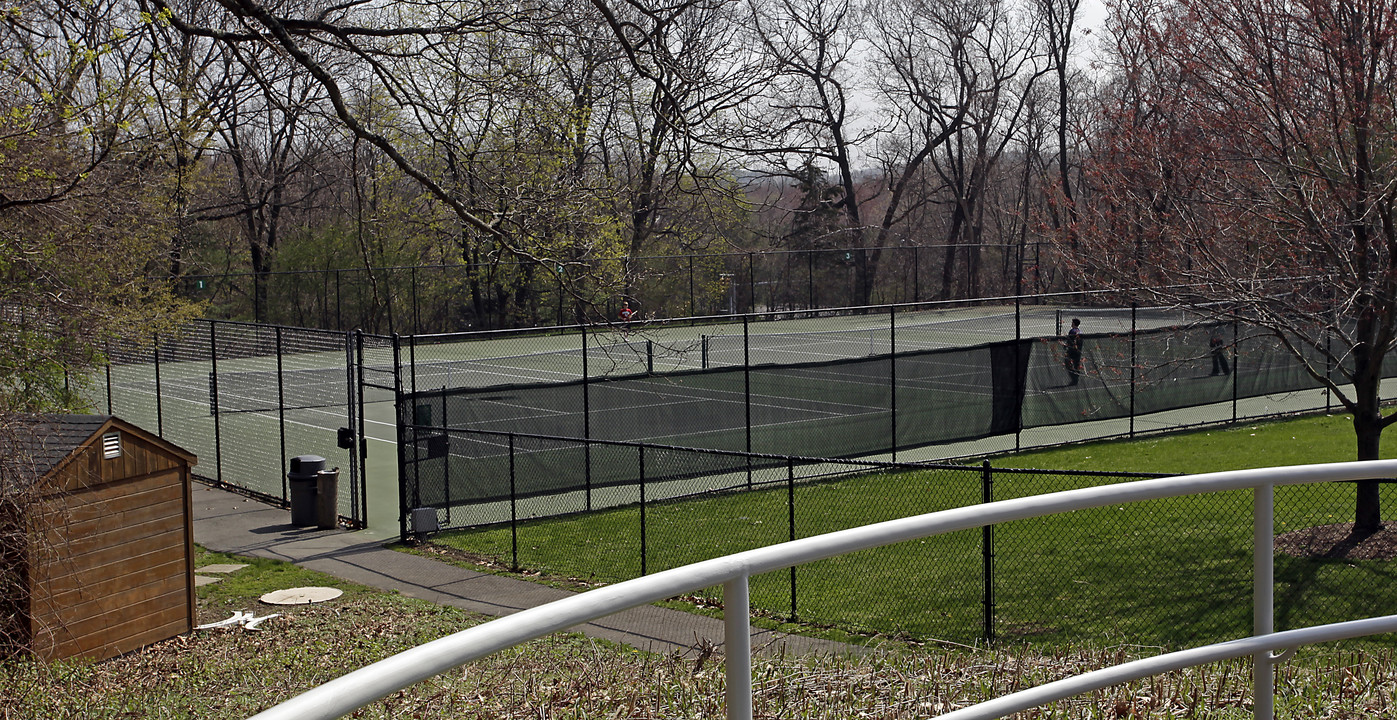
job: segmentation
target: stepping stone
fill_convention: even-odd
[[[219,582],[224,578],[220,577],[216,577],[200,575],[196,574],[194,577],[196,587],[207,585]]]
[[[197,568],[196,572],[228,574],[247,567],[247,564],[213,564]]]
[[[323,602],[339,597],[343,592],[339,589],[327,587],[303,587],[275,591],[265,594],[260,598],[262,602],[269,604],[284,605],[305,604]]]

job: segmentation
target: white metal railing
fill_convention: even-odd
[[[1013,499],[899,519],[798,540],[713,559],[608,586],[526,610],[429,642],[349,673],[254,716],[253,720],[327,720],[345,715],[381,697],[471,661],[518,644],[625,610],[707,587],[724,586],[727,717],[734,720],[752,719],[749,577],[857,551],[960,530],[1102,506],[1247,488],[1254,489],[1254,637],[1136,661],[1040,686],[942,716],[959,720],[993,718],[1109,685],[1188,666],[1248,655],[1254,656],[1254,716],[1268,720],[1273,717],[1274,665],[1290,656],[1289,650],[1302,644],[1397,631],[1397,615],[1273,634],[1273,490],[1274,486],[1397,477],[1397,459],[1233,471],[1141,481]]]

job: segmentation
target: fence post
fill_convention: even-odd
[[[1016,290],[1015,301],[1015,344],[1014,349],[1015,393],[1018,398],[1016,413],[1015,436],[1015,452],[1021,450],[1021,446],[1023,423],[1024,400],[1025,394],[1023,386],[1025,382],[1023,369],[1021,365],[1022,321],[1021,293]]]
[[[792,541],[796,540],[795,517],[794,472],[794,459],[788,456],[787,460],[788,480],[787,484],[788,494],[788,526],[789,530],[788,539]],[[790,579],[790,601],[791,607],[790,618],[791,622],[798,622],[797,605],[796,572],[796,566],[792,565],[789,569]]]
[[[442,497],[447,514],[447,519],[449,523],[452,508],[450,490],[451,467],[450,434],[448,430],[451,424],[448,418],[448,389],[445,381],[440,389],[441,412],[438,426],[432,429],[439,432],[447,445],[445,454],[442,458],[442,470],[441,477]],[[420,500],[414,503],[414,507],[420,507]]]
[[[221,454],[221,429],[218,386],[216,322],[210,322],[210,370],[211,410],[214,419],[215,451],[215,468],[216,480],[220,485],[223,484]]]
[[[689,295],[689,313],[692,318],[697,315],[696,308],[695,283],[694,280],[694,257],[692,254],[688,256],[688,273]]]
[[[413,334],[419,334],[422,332],[420,327],[421,323],[418,293],[419,293],[417,267],[413,266],[410,270],[410,281],[412,289],[411,294],[412,304]]]
[[[587,326],[581,323],[582,364],[583,422],[585,506],[587,511],[592,511],[592,498],[590,428],[590,415],[589,360]]]
[[[107,415],[116,415],[113,411],[112,386],[111,357],[110,347],[108,344],[107,349],[105,366],[106,386],[106,393]],[[158,360],[158,353],[156,359],[156,380],[157,410],[160,394]]]
[[[639,485],[640,515],[641,576],[648,575],[647,562],[647,515],[646,496],[645,445],[637,445],[638,453]]]
[[[1238,321],[1234,319],[1233,323],[1234,343],[1234,347],[1232,373],[1232,422],[1235,423],[1238,419],[1238,386],[1240,374],[1238,365],[1240,364],[1240,352],[1238,352],[1240,340],[1239,335],[1240,327]]]
[[[358,493],[358,502],[357,507],[365,528],[368,516],[367,503],[367,448],[364,389],[365,385],[365,370],[364,339],[362,330],[356,329],[354,333],[355,342],[354,371],[357,386],[354,393],[355,403],[355,446],[352,452],[357,460],[357,475],[356,486]]]
[[[889,358],[890,424],[890,460],[896,463],[898,446],[897,425],[897,377],[896,324],[896,306],[889,305]]]
[[[1333,379],[1333,364],[1332,345],[1331,341],[1332,337],[1332,328],[1325,327],[1325,339],[1326,381],[1332,383]],[[1326,383],[1324,390],[1326,402],[1325,408],[1328,413],[1332,408],[1332,396],[1330,388]],[[1236,354],[1234,351],[1233,368],[1235,373]],[[1234,376],[1234,396],[1235,390],[1236,379]],[[1234,333],[1234,346],[1235,344],[1235,331]]]
[[[807,307],[810,309],[816,309],[816,302],[815,289],[813,280],[814,262],[814,250],[806,250],[807,257],[808,303]]]
[[[160,350],[160,339],[157,333],[153,338],[153,354],[154,360],[157,425],[157,435],[163,438],[163,391],[161,373]],[[108,373],[108,410],[111,415],[111,391],[110,360],[107,365]]]
[[[1130,354],[1130,382],[1129,405],[1129,436],[1133,438],[1135,434],[1135,418],[1137,347],[1138,330],[1137,319],[1137,302],[1132,299],[1131,310]]]
[[[406,448],[409,443],[409,433],[415,438],[416,432],[413,426],[405,423],[404,396],[403,368],[400,336],[394,332],[392,336],[393,346],[395,424],[397,428],[397,441],[396,446],[397,462],[400,539],[405,541],[407,537],[406,493],[407,473]],[[415,370],[410,368],[409,372],[415,374]]]
[[[510,517],[511,539],[511,559],[512,571],[518,572],[519,568],[518,553],[518,546],[516,469],[515,435],[511,432],[508,436],[509,474],[510,488]]]
[[[286,455],[286,429],[284,379],[282,327],[277,325],[274,330],[274,340],[276,356],[278,406],[278,418],[280,457],[280,468],[284,469],[288,467]],[[289,493],[288,482],[286,473],[282,471],[282,493],[281,500],[289,502]]]
[[[993,525],[984,525],[982,529],[982,563],[983,585],[983,636],[988,641],[994,639],[994,587],[993,564],[994,555],[993,544]],[[982,463],[982,503],[987,504],[993,502],[993,480],[991,462],[985,459]]]
[[[913,302],[920,302],[919,261],[919,254],[920,246],[913,246]]]
[[[743,356],[745,436],[747,488],[751,490],[753,481],[752,456],[752,432],[751,371],[750,350],[749,315],[743,315]]]
[[[749,276],[749,300],[748,313],[755,313],[755,303],[756,299],[755,290],[756,285],[754,263],[754,253],[747,252]]]

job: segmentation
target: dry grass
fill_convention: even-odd
[[[257,605],[255,597],[269,587],[327,583],[347,589],[334,603],[294,608],[256,630],[198,631],[103,663],[45,665],[22,660],[0,665],[0,718],[243,718],[356,667],[483,620],[463,611],[347,585],[306,571],[259,562],[241,582],[208,586],[201,597],[201,622],[222,619],[236,609],[254,609],[259,615],[281,610]],[[569,634],[560,634],[504,653],[391,696],[352,716],[367,718],[699,718],[722,717],[723,658],[650,655]],[[1029,646],[993,651],[968,648],[893,648],[862,657],[768,657],[754,665],[756,717],[843,720],[849,718],[921,718],[1034,685],[1157,652],[1153,647],[1041,652]],[[1134,683],[1017,716],[1025,718],[1250,718],[1250,665],[1236,661]],[[1281,669],[1278,716],[1290,718],[1366,718],[1394,716],[1394,659],[1389,652],[1345,653],[1312,649]]]

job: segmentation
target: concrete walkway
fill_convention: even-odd
[[[501,616],[570,596],[567,591],[507,577],[477,572],[448,563],[388,549],[383,545],[392,539],[373,533],[303,528],[290,525],[290,511],[272,507],[240,495],[195,483],[193,494],[194,542],[214,551],[281,560],[357,583],[492,616]],[[721,647],[724,635],[723,621],[684,612],[643,605],[573,629],[585,634],[657,653],[691,653],[702,647]],[[750,635],[754,653],[843,654],[864,652],[864,648],[833,642],[757,630]]]

